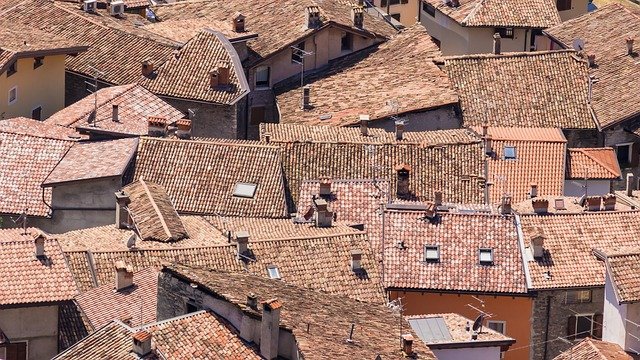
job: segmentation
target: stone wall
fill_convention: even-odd
[[[589,130],[584,130],[571,129],[567,130],[563,130],[564,135],[567,140],[567,148],[582,148],[601,147],[604,141],[603,135],[595,129]]]
[[[604,146],[612,147],[615,149],[617,144],[634,143],[632,151],[636,153],[640,152],[640,138],[632,133],[626,131],[620,126],[616,126],[603,132],[605,137]],[[626,166],[620,163],[621,167],[622,179],[613,182],[613,186],[614,190],[622,190],[626,188],[626,174],[630,173],[634,174],[636,180],[640,177],[640,166]],[[638,187],[638,182],[634,181],[634,186]]]
[[[93,79],[89,77],[84,77],[80,75],[67,71],[65,73],[65,107],[70,105],[93,93],[95,87],[86,83],[88,82],[93,84]],[[112,85],[102,82],[98,82],[98,89],[106,88]]]
[[[237,105],[222,105],[192,101],[184,99],[170,98],[161,96],[162,99],[188,116],[190,109],[194,115],[189,117],[192,122],[192,137],[209,137],[235,139],[239,136]]]

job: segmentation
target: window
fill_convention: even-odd
[[[556,2],[558,11],[562,11],[571,10],[572,6],[572,1],[570,0],[557,0]]]
[[[514,29],[512,28],[496,28],[495,31],[496,32],[500,34],[501,38],[506,38],[513,39],[514,37]]]
[[[493,330],[502,334],[505,334],[506,328],[506,322],[504,321],[497,321],[489,320],[487,323],[487,327]]]
[[[588,303],[592,302],[592,294],[591,290],[570,290],[566,292],[565,299],[565,304]]]
[[[516,148],[513,146],[505,146],[504,149],[504,158],[507,160],[515,160],[516,158]]]
[[[185,304],[186,305],[185,308],[187,314],[199,311],[199,309],[194,300],[192,299],[188,299]]]
[[[423,11],[430,15],[430,16],[435,17],[435,7],[432,5],[426,2],[424,2],[423,1],[422,6]]]
[[[17,101],[17,87],[14,87],[9,90],[8,100],[9,106]]]
[[[341,40],[341,50],[344,51],[350,51],[352,50],[353,38],[353,34],[349,32],[345,32],[342,37]]]
[[[256,69],[256,87],[269,87],[270,83],[270,68],[268,67],[260,67]]]
[[[27,342],[12,342],[8,344],[0,345],[0,359],[5,360],[27,360]]]
[[[41,119],[42,113],[42,107],[40,106],[32,110],[31,118],[39,121],[43,119]]]
[[[493,265],[493,249],[487,248],[480,248],[479,251],[479,261],[481,265]]]
[[[305,49],[305,43],[304,41],[291,48],[293,49],[292,50],[291,61],[293,63],[302,64],[303,60],[303,53]]]
[[[632,158],[632,152],[631,154],[633,144],[631,143],[622,143],[624,144],[620,144],[616,145],[616,150],[617,158],[618,162],[621,167],[627,167],[631,164]]]
[[[7,77],[8,77],[16,73],[17,71],[17,61],[9,65],[7,72]]]
[[[564,204],[564,199],[560,198],[559,199],[555,199],[554,204],[554,206],[556,210],[566,210],[565,203]]]
[[[257,184],[252,183],[248,183],[238,182],[235,186],[233,194],[233,196],[237,197],[248,198],[254,198],[257,186]]]
[[[281,275],[280,275],[278,267],[274,265],[269,265],[267,268],[267,270],[268,274],[271,279],[281,279]]]
[[[567,332],[568,338],[573,339],[578,339],[590,336],[601,340],[602,335],[602,314],[578,314],[578,315],[569,316]]]
[[[438,245],[425,245],[424,248],[424,261],[429,262],[439,262],[440,258],[440,254],[439,247]]]
[[[34,58],[34,63],[33,68],[35,69],[43,65],[43,61],[44,57],[38,57]]]

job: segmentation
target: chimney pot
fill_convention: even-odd
[[[122,260],[116,262],[115,267],[116,273],[115,284],[116,292],[129,287],[133,285],[133,271],[132,267],[127,265]]]
[[[530,192],[529,194],[530,198],[534,198],[538,196],[538,188],[537,183],[531,183],[530,186]]]
[[[46,256],[45,251],[45,242],[46,238],[42,232],[38,231],[34,236],[35,255],[37,258],[41,258]]]
[[[454,7],[459,7],[460,5],[460,4],[459,0],[450,0],[451,2],[451,6]]]
[[[609,193],[602,197],[602,199],[604,206],[604,210],[607,211],[615,211],[615,208],[617,200],[615,194]]]
[[[246,231],[237,231],[236,236],[237,250],[238,258],[242,257],[240,255],[244,254],[248,249],[249,237],[249,233]]]
[[[148,135],[156,137],[162,137],[166,136],[168,128],[168,124],[167,119],[163,117],[149,116],[148,119]]]
[[[351,267],[353,271],[357,271],[361,269],[362,268],[361,263],[363,252],[360,250],[352,250],[351,253]]]
[[[632,37],[628,37],[626,40],[627,54],[629,55],[633,55],[634,53],[634,38]]]
[[[209,72],[210,80],[210,87],[211,89],[215,89],[218,87],[220,80],[220,76],[218,71],[217,69]]]
[[[278,299],[273,299],[262,303],[263,307],[260,334],[260,352],[263,357],[268,360],[275,359],[278,355],[278,349],[280,325],[280,315],[282,304]]]
[[[117,104],[112,104],[112,121],[115,122],[119,122],[119,105]]]
[[[633,182],[634,176],[632,173],[628,173],[626,177],[626,195],[630,197],[633,196]]]
[[[370,120],[370,116],[369,115],[361,114],[359,117],[360,123],[360,127],[361,135],[364,136],[368,136],[369,134],[368,129],[369,131],[368,124]]]
[[[191,120],[185,119],[180,119],[176,121],[177,130],[176,131],[176,136],[181,139],[190,139],[191,137],[192,124]]]
[[[217,67],[218,77],[218,85],[221,86],[226,86],[230,84],[230,63],[225,61],[220,63],[221,64]]]
[[[242,14],[240,12],[236,12],[232,19],[233,20],[232,29],[235,32],[240,33],[245,31],[245,21],[246,17]]]
[[[133,340],[133,352],[140,357],[144,357],[151,352],[151,341],[152,337],[150,333],[146,331],[138,331],[132,336]]]
[[[303,87],[303,91],[302,108],[304,110],[310,109],[311,102],[310,101],[310,95],[311,87],[308,85],[307,85]]]
[[[358,28],[363,28],[364,15],[364,11],[362,7],[360,6],[352,6],[351,12],[351,16],[352,20],[354,26]]]
[[[532,203],[533,209],[536,214],[544,214],[548,212],[548,207],[549,203],[547,199],[539,198],[533,198]]]
[[[531,239],[531,247],[533,254],[534,259],[539,259],[543,257],[544,251],[544,242],[545,238],[543,234],[542,234],[540,230],[538,230],[538,231]]]
[[[395,123],[395,128],[396,140],[403,140],[403,138],[405,127],[405,122],[402,120],[396,120]]]
[[[478,336],[478,332],[474,330],[472,333],[472,340],[477,340]]]
[[[594,54],[587,54],[587,59],[589,68],[590,67],[594,67],[596,64],[596,55]]]
[[[501,54],[501,37],[499,33],[495,33],[493,36],[493,50],[494,54],[498,55]]]
[[[438,206],[442,205],[443,199],[443,195],[442,191],[435,191],[434,196],[434,202],[436,206]]]
[[[490,155],[493,153],[492,144],[492,137],[489,135],[488,135],[484,137],[484,144],[485,148],[484,151],[486,155]]]
[[[511,196],[510,196],[506,194],[502,197],[501,205],[500,210],[501,208],[501,214],[506,215],[511,214],[512,207],[511,200]]]
[[[325,199],[320,198],[316,198],[314,202],[316,209],[316,227],[331,227],[332,225],[334,213],[331,211]]]
[[[407,356],[412,356],[413,352],[412,347],[414,339],[412,335],[410,334],[403,334],[402,337],[402,347],[403,353]]]
[[[586,200],[586,205],[587,211],[600,211],[601,207],[602,198],[599,196],[587,196],[585,200]]]
[[[316,6],[308,6],[306,9],[307,26],[309,29],[313,29],[318,27],[321,25],[320,12],[319,8]]]
[[[331,187],[332,183],[330,179],[326,178],[320,180],[320,184],[319,195],[322,197],[327,197],[331,195]]]
[[[147,77],[151,75],[154,70],[154,65],[152,61],[148,59],[142,62],[142,72],[143,76]]]
[[[123,191],[119,191],[115,193],[116,199],[116,226],[120,229],[129,229],[130,220],[128,211],[126,210],[126,206],[130,203],[130,199],[128,195]]]
[[[257,309],[257,302],[258,298],[257,297],[254,293],[249,293],[247,296],[247,306],[253,309]]]
[[[485,137],[487,136],[488,132],[488,124],[484,123],[482,126],[482,136]]]
[[[404,163],[395,167],[397,178],[397,186],[396,193],[398,198],[407,197],[410,193],[409,188],[409,184],[411,168],[408,164]]]

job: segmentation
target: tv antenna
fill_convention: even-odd
[[[304,86],[304,69],[305,71],[304,62],[305,58],[314,54],[313,52],[306,51],[302,49],[297,46],[291,46],[292,51],[292,55],[291,62],[301,65],[300,84],[301,88],[305,87]],[[301,103],[304,104],[304,98]]]
[[[584,50],[585,44],[584,40],[580,38],[577,38],[573,40],[572,45],[573,49],[580,51]]]
[[[399,320],[400,340],[400,345],[402,349],[402,347],[403,319],[404,321],[403,316],[404,307],[402,303],[402,298],[398,297],[397,299],[391,301],[386,305],[391,309],[392,313],[400,315],[399,316]]]
[[[94,109],[93,114],[89,116],[88,122],[94,127],[96,126],[97,118],[97,103],[98,81],[98,77],[105,75],[105,72],[103,72],[91,65],[89,65],[88,68],[93,71],[93,84],[85,80],[85,84],[93,87],[94,101]]]
[[[11,218],[12,221],[16,224],[21,223],[23,231],[22,235],[26,235],[27,233],[27,223],[28,221],[27,216],[28,208],[25,207],[21,214],[16,218]]]

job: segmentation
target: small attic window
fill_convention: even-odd
[[[238,182],[235,186],[233,193],[234,198],[235,197],[247,198],[251,199],[254,198],[257,186],[258,185],[254,183],[250,183]]]
[[[278,267],[274,265],[269,265],[267,268],[267,270],[268,274],[271,279],[281,279],[281,276]]]
[[[560,198],[556,199],[555,200],[555,206],[554,206],[556,210],[566,210],[565,203],[564,204],[564,199]]]
[[[507,160],[515,160],[516,158],[516,148],[513,146],[505,146],[504,149],[504,158]]]
[[[425,245],[424,248],[424,261],[427,262],[439,262],[440,258],[440,254],[439,247],[438,245]]]
[[[494,260],[493,253],[493,249],[489,248],[480,248],[479,251],[479,259],[480,265],[493,265]]]

